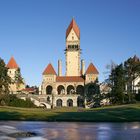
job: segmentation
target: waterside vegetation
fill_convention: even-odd
[[[60,121],[83,122],[125,122],[140,121],[140,103],[135,104],[119,105],[113,106],[109,106],[98,108],[87,109],[83,108],[55,108],[50,110],[41,108],[21,108],[5,106],[1,106],[0,109],[0,120],[10,120],[29,121]]]

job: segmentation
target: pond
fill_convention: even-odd
[[[139,140],[140,138],[140,122],[126,123],[102,123],[78,122],[24,122],[18,121],[20,122],[14,121],[4,121],[0,122],[0,140],[50,140]],[[28,135],[24,136],[25,132],[32,135]]]

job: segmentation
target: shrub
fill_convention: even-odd
[[[0,105],[4,105],[18,107],[28,107],[26,108],[30,107],[28,108],[32,107],[36,107],[30,99],[27,99],[25,100],[17,98],[16,95],[10,94],[8,95],[3,95],[0,101]]]

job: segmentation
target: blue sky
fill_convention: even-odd
[[[17,62],[21,68],[22,75],[25,79],[26,83],[30,85],[40,85],[42,80],[42,73],[47,65],[51,61],[57,73],[57,63],[58,59],[62,59],[63,63],[63,74],[65,74],[65,57],[64,53],[65,45],[65,36],[66,30],[73,16],[74,17],[80,29],[81,35],[81,47],[82,51],[81,58],[86,60],[86,68],[91,61],[98,69],[100,73],[99,80],[103,81],[105,77],[104,72],[107,71],[105,67],[111,60],[118,64],[135,54],[140,57],[140,0],[58,0],[0,0],[0,56],[4,59],[7,64],[11,56],[14,56]]]

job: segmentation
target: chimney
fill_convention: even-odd
[[[85,62],[82,58],[81,63],[81,74],[84,75],[85,73]]]
[[[58,76],[62,76],[62,61],[60,60],[58,60]]]

